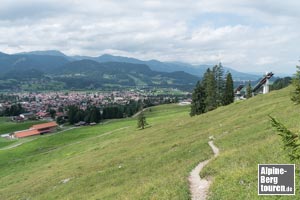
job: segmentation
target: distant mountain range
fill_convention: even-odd
[[[202,77],[205,72],[207,69],[213,67],[213,65],[201,65],[195,66],[187,63],[175,62],[162,62],[155,60],[143,61],[133,58],[124,57],[105,54],[104,55],[97,57],[86,57],[76,56],[72,58],[77,59],[83,59],[81,58],[94,60],[98,62],[124,62],[129,63],[144,64],[149,66],[152,70],[166,72],[183,71],[199,77]],[[239,81],[257,80],[257,79],[261,77],[261,76],[251,74],[240,72],[237,71],[227,67],[223,67],[225,72],[229,71],[232,75],[234,80]]]
[[[8,54],[0,53],[0,73],[4,73],[9,71],[12,70],[21,70],[32,69],[36,69],[40,70],[44,72],[48,72],[55,68],[62,66],[67,63],[71,61],[66,57],[62,56],[47,55],[45,51],[44,54],[25,53],[21,54],[14,54],[10,55]]]
[[[186,63],[174,62],[162,62],[155,60],[144,61],[133,58],[109,55],[107,54],[97,57],[79,56],[68,56],[58,51],[52,50],[50,51],[42,51],[24,52],[16,54],[10,54],[0,53],[0,82],[0,89],[6,88],[11,84],[10,79],[16,80],[20,85],[33,85],[33,82],[28,83],[29,80],[41,80],[45,83],[53,83],[51,88],[58,84],[62,88],[78,88],[82,89],[87,88],[137,86],[152,86],[165,87],[192,88],[208,68],[213,66],[205,65],[194,66]],[[258,80],[260,76],[239,72],[224,66],[225,73],[227,71],[231,72],[235,81],[239,81]],[[18,80],[24,81],[20,84]]]
[[[37,55],[52,56],[56,56],[67,57],[66,55],[59,51],[55,50],[50,50],[46,51],[40,51],[24,52],[18,53],[15,55]]]
[[[77,89],[78,88],[83,85],[90,87],[93,86],[94,88],[114,86],[133,86],[174,87],[178,88],[187,87],[193,87],[199,78],[195,76],[182,71],[174,72],[159,72],[151,70],[147,65],[141,64],[137,64],[121,62],[107,62],[101,63],[91,60],[85,59],[83,60],[73,61],[66,64],[61,67],[54,69],[51,73],[53,77],[57,80],[62,81],[66,83],[68,87],[74,87],[75,84]]]
[[[126,57],[109,55],[110,54],[105,54],[98,57],[80,56],[67,56],[61,52],[54,50],[48,51],[36,51],[19,53],[19,55],[32,55],[55,56],[65,57],[64,58],[70,61],[87,59],[88,60],[92,60],[103,63],[104,62],[119,62],[139,64],[143,64],[148,65],[151,69],[155,71],[168,72],[183,71],[199,77],[201,77],[209,67],[213,67],[213,65],[207,65],[209,64],[201,65],[192,65],[187,63],[177,62],[163,62],[155,60],[143,61],[138,59]],[[259,75],[240,72],[225,66],[224,68],[225,72],[229,71],[232,75],[236,81],[242,80],[240,81],[256,80],[262,76]]]

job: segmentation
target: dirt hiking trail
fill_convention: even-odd
[[[188,179],[190,184],[190,188],[191,198],[193,200],[206,200],[207,198],[209,187],[212,181],[211,180],[203,179],[202,177],[201,179],[199,174],[201,171],[213,158],[211,158],[209,159],[201,162],[192,170]],[[214,156],[215,157],[217,157],[219,154],[219,149],[214,145],[213,141],[209,141],[208,143],[212,150],[213,150]]]

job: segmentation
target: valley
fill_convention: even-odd
[[[211,158],[213,154],[207,142],[210,136],[214,136],[216,145],[220,150],[220,155],[209,163],[201,173],[201,177],[213,177],[213,182],[209,191],[209,199],[221,199],[225,196],[231,199],[260,199],[257,195],[257,163],[290,163],[282,147],[280,139],[272,129],[268,118],[269,114],[283,121],[293,130],[299,129],[297,119],[299,108],[291,104],[289,97],[291,87],[273,92],[265,95],[259,95],[248,100],[234,103],[228,106],[220,107],[213,111],[190,118],[189,113],[189,106],[167,105],[157,106],[145,112],[150,126],[143,130],[136,129],[136,120],[132,118],[113,121],[109,123],[92,127],[85,127],[68,131],[48,137],[44,136],[13,149],[0,151],[0,195],[6,199],[30,198],[39,199],[55,199],[59,197],[63,199],[142,199],[190,199],[188,180],[189,172],[201,161]]]

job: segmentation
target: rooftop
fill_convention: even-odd
[[[56,122],[49,122],[47,123],[46,123],[34,125],[30,128],[34,129],[38,129],[49,128],[58,126]]]
[[[15,132],[15,136],[19,138],[21,137],[25,137],[35,135],[37,135],[41,133],[37,130],[33,129],[28,129],[30,130],[27,130]]]

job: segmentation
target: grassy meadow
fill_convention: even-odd
[[[283,151],[283,144],[280,137],[275,130],[271,127],[268,115],[271,115],[283,123],[291,130],[299,133],[300,125],[299,121],[300,117],[300,106],[294,105],[290,99],[291,87],[281,90],[272,92],[266,95],[259,95],[243,102],[238,102],[228,106],[220,108],[199,118],[203,120],[213,118],[216,122],[208,122],[213,129],[211,133],[216,137],[215,143],[220,149],[221,155],[212,162],[202,171],[201,176],[212,176],[214,181],[210,189],[210,200],[231,199],[299,199],[299,163],[291,162],[287,156],[287,152]],[[257,196],[257,164],[277,164],[298,164],[296,174],[296,196]]]
[[[0,196],[5,199],[128,199],[189,199],[188,183],[186,178],[189,172],[199,161],[209,158],[212,154],[207,142],[208,132],[200,133],[196,127],[190,125],[198,122],[196,118],[190,118],[188,113],[189,107],[173,105],[167,105],[153,108],[147,113],[150,126],[143,130],[137,130],[136,119],[117,120],[107,124],[71,130],[51,136],[42,136],[38,139],[10,150],[0,151]],[[66,184],[61,182],[66,179],[71,179]],[[186,126],[190,127],[186,133]]]
[[[4,138],[0,138],[0,149],[4,147],[8,146],[16,142],[15,140],[8,140]]]
[[[20,123],[15,122],[11,122],[9,118],[5,117],[0,117],[0,134],[12,133],[13,132],[30,128],[31,126],[40,123],[44,123],[41,121],[32,121],[18,122]],[[10,145],[18,141],[16,140],[9,140],[2,138],[0,138],[0,149],[3,147]]]
[[[251,99],[233,104],[202,115],[190,118],[189,113],[189,106],[165,105],[154,107],[145,112],[149,126],[143,130],[137,130],[137,119],[129,119],[115,120],[109,123],[90,127],[75,129],[53,135],[45,135],[12,149],[0,151],[0,199],[123,199],[161,199],[184,200],[190,198],[187,178],[190,172],[199,162],[209,158],[213,155],[208,143],[208,137],[212,135],[216,138],[215,143],[220,149],[220,155],[205,168],[200,176],[212,176],[214,181],[210,189],[210,199],[216,200],[225,199],[231,200],[238,199],[294,199],[295,196],[257,196],[257,163],[290,163],[284,151],[279,137],[271,127],[267,115],[270,114],[286,124],[290,129],[297,131],[300,127],[298,122],[300,108],[292,104],[289,98],[290,88],[279,91],[275,91],[265,95],[260,95]],[[298,189],[295,194],[300,196]]]
[[[0,117],[0,134],[10,133],[16,131],[27,129],[31,127],[33,125],[41,123],[45,123],[46,122],[40,121],[30,121],[18,122],[14,122],[10,121],[10,119],[6,117]]]

